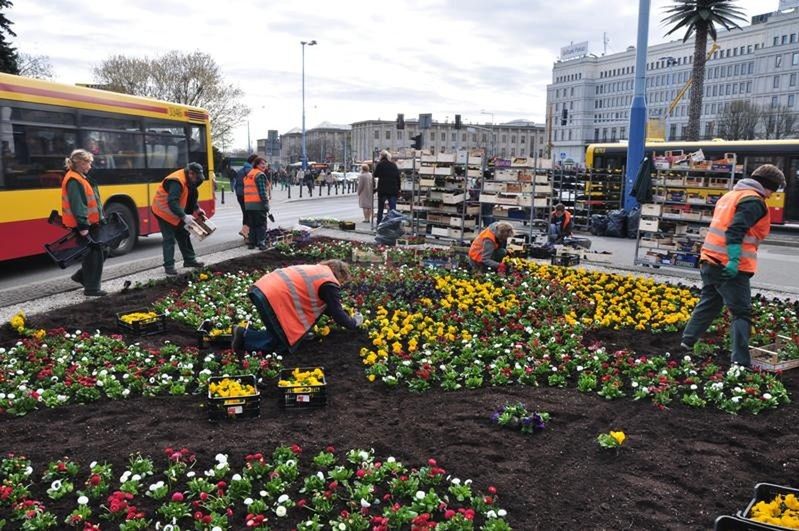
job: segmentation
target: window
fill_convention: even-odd
[[[455,140],[456,142],[457,134],[453,132],[451,135],[451,139],[454,143]]]
[[[471,140],[472,143],[476,143],[477,141],[477,134],[473,132]]]
[[[792,33],[790,36],[790,43],[796,43],[797,41],[797,35],[796,33]]]
[[[11,133],[12,139],[2,141],[4,169],[9,172],[4,179],[0,179],[0,189],[15,189],[46,187],[59,188],[63,172],[63,163],[65,155],[78,147],[76,130],[72,129],[35,126],[15,123],[13,126],[4,120],[4,127],[8,127],[7,132]]]
[[[741,65],[738,64],[734,65],[734,75],[737,76],[739,75],[740,71],[740,66]]]
[[[776,89],[777,88],[779,88],[780,82],[780,77],[779,75],[775,75],[773,78],[773,82],[772,87]]]
[[[390,140],[391,138],[391,132],[390,130],[386,130],[385,133],[385,138],[386,140]]]
[[[738,85],[737,83],[733,83],[732,86],[732,93],[733,95],[737,95],[738,91]]]
[[[771,102],[771,106],[772,108],[776,108],[778,105],[778,97],[776,96],[772,96]]]
[[[714,132],[714,125],[715,125],[713,121],[708,121],[705,125],[705,136],[708,137],[712,137]]]
[[[619,136],[620,140],[624,140],[626,137],[626,127],[620,127],[620,129]]]
[[[520,136],[520,142],[521,144],[525,144],[526,142],[526,137],[524,136]]]
[[[799,52],[795,52],[792,54],[791,63],[794,66],[799,65]]]
[[[717,105],[718,104],[714,103],[712,104],[711,105],[711,110],[710,114],[716,114]]]
[[[446,134],[445,132],[441,132],[440,138],[441,136],[441,141],[444,142],[446,141]]]
[[[714,96],[714,97],[718,95],[718,85],[713,85],[712,88],[712,96]]]
[[[732,77],[733,66],[732,65],[728,65],[727,68],[727,77]]]
[[[594,131],[594,142],[599,142],[599,136],[600,132],[599,128],[595,128]]]
[[[467,140],[467,135],[466,133],[462,133],[461,141],[464,142],[468,141]]]
[[[782,55],[780,54],[775,56],[775,68],[780,68],[782,63]]]
[[[483,142],[483,143],[487,142],[487,134],[485,133],[483,133],[481,138],[481,142]]]
[[[790,94],[789,96],[788,94],[787,106],[790,107],[794,107],[795,101],[795,94]]]
[[[782,35],[781,40],[781,44],[787,44],[788,36],[789,35]]]
[[[434,142],[435,142],[435,132],[431,131],[430,134],[430,139],[431,143]],[[431,147],[431,149],[435,149],[433,148]]]
[[[516,137],[515,135],[511,135],[511,144],[515,144],[516,142]]]
[[[747,93],[751,93],[752,91],[752,82],[750,81],[747,82],[747,87],[746,91]]]
[[[507,135],[505,134],[504,133],[501,137],[501,141],[502,143],[506,143],[507,141]]]
[[[374,133],[374,139],[379,139],[379,130],[375,130]]]
[[[791,73],[789,77],[789,87],[793,87],[796,86],[797,78],[797,73]]]
[[[570,96],[574,97],[574,87],[571,87],[570,90]]]
[[[775,36],[773,40],[773,46],[775,46],[779,45],[779,37],[777,36]]]
[[[572,131],[570,128],[568,131],[568,140],[572,140]]]
[[[754,68],[754,62],[750,62],[748,65],[748,69],[747,74],[753,74]]]
[[[122,133],[91,130],[83,132],[83,142],[86,148],[95,155],[95,168],[145,168],[143,139],[141,134]],[[173,168],[187,163],[185,137],[175,137],[164,135],[155,135],[147,134],[147,142],[148,167]]]
[[[403,140],[404,138],[404,134],[403,136],[404,131],[402,130],[398,130],[396,134],[397,138],[397,140]],[[411,131],[409,131],[409,134],[411,134]]]

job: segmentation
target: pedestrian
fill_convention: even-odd
[[[554,211],[551,213],[548,236],[548,240],[550,244],[562,242],[564,238],[570,236],[572,233],[573,222],[572,221],[573,215],[565,209],[565,205],[559,202],[555,207]]]
[[[702,285],[699,302],[694,309],[682,335],[681,348],[687,352],[692,351],[695,344],[726,305],[731,315],[731,362],[746,367],[750,367],[749,341],[751,322],[751,299],[750,280],[756,271],[758,246],[770,232],[770,215],[765,201],[772,193],[785,186],[785,177],[780,169],[769,163],[755,169],[749,178],[744,178],[718,200],[714,208],[712,220],[700,252],[700,270]]]
[[[165,272],[167,276],[177,275],[174,258],[175,244],[176,240],[182,256],[184,267],[193,268],[201,268],[204,264],[198,261],[187,228],[192,225],[196,225],[195,217],[205,218],[205,211],[197,205],[198,187],[202,184],[204,177],[203,167],[198,162],[191,162],[184,168],[178,169],[167,176],[158,187],[152,203],[151,210],[156,217],[163,240],[162,244]]]
[[[378,181],[377,187],[378,201],[377,217],[376,222],[379,225],[383,218],[384,205],[387,201],[389,210],[395,210],[401,186],[400,181],[400,173],[395,163],[391,160],[391,156],[389,152],[385,150],[380,153],[380,159],[375,168],[374,172],[374,176]]]
[[[330,169],[326,169],[324,176],[324,180],[327,186],[327,190],[329,196],[330,194],[331,188],[336,182],[336,181]]]
[[[100,223],[104,221],[102,203],[96,182],[88,177],[94,158],[88,150],[76,149],[65,160],[66,173],[62,181],[61,196],[62,224],[75,231],[83,238],[87,238],[98,230]],[[70,278],[84,287],[84,295],[91,297],[102,296],[108,294],[101,289],[101,282],[105,253],[101,246],[89,244],[88,252],[84,257],[80,268]]]
[[[373,215],[374,191],[374,182],[372,174],[369,171],[369,165],[365,163],[361,165],[361,172],[358,177],[357,192],[359,206],[363,211],[364,217],[363,222],[371,224]]]
[[[271,198],[271,183],[266,175],[268,169],[266,160],[261,157],[256,157],[253,161],[253,167],[248,173],[244,180],[244,198],[250,230],[248,244],[248,249],[266,250],[267,215],[269,214],[270,207],[269,202]]]
[[[256,154],[251,154],[241,168],[232,175],[231,180],[231,186],[234,191],[242,213],[242,228],[239,233],[245,240],[248,240],[249,234],[249,227],[247,221],[247,215],[244,200],[244,178],[252,168],[252,163],[258,155]]]
[[[313,193],[314,179],[313,174],[311,170],[303,171],[303,183],[308,189],[309,197],[313,197]]]
[[[514,233],[514,229],[512,225],[505,221],[500,221],[491,224],[485,229],[473,240],[468,253],[472,269],[477,273],[484,273],[489,269],[496,270],[507,253],[506,249],[507,241]]]
[[[257,330],[235,326],[232,331],[232,347],[233,351],[295,352],[301,341],[323,314],[330,316],[338,324],[352,330],[363,324],[363,316],[357,312],[351,317],[342,309],[340,289],[350,278],[349,266],[344,261],[332,259],[313,265],[297,265],[275,270],[260,278],[250,289],[248,294],[264,324],[264,330]]]

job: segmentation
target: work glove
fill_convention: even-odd
[[[356,312],[353,316],[354,322],[355,320],[356,327],[361,327],[364,321],[364,317],[363,316],[360,312]]]
[[[183,220],[184,223],[186,227],[195,226],[197,225],[197,223],[192,215],[184,215]]]
[[[722,271],[721,274],[722,279],[727,280],[735,278],[738,274],[739,263],[741,252],[741,244],[727,244],[727,252],[729,261]]]
[[[196,215],[201,219],[205,219],[207,218],[207,214],[206,213],[202,208],[198,208],[195,212]]]

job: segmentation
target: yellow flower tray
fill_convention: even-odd
[[[121,332],[134,335],[149,335],[161,333],[166,331],[166,319],[164,314],[159,314],[149,309],[144,308],[116,313],[117,327]]]
[[[278,388],[281,394],[280,405],[285,408],[292,409],[297,409],[323,407],[327,404],[327,383],[323,367],[297,367],[295,368],[286,368],[280,371],[278,382]]]
[[[235,376],[218,376],[210,378],[207,399],[208,416],[210,421],[217,421],[226,419],[249,418],[258,417],[260,413],[260,392],[254,375],[237,375]],[[238,392],[243,389],[251,392],[244,394]]]

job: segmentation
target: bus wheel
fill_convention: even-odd
[[[108,204],[104,210],[105,217],[109,217],[113,213],[118,213],[125,222],[129,229],[130,235],[126,238],[120,241],[118,245],[110,249],[110,256],[118,256],[126,254],[132,250],[135,246],[138,232],[136,220],[129,207],[121,203],[116,202]]]

